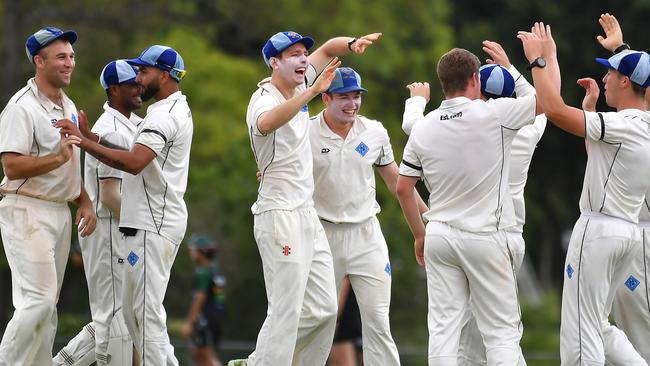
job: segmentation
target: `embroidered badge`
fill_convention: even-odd
[[[392,275],[392,269],[390,263],[391,262],[388,262],[385,267],[384,271],[390,276]]]
[[[305,105],[301,107],[300,111],[303,112],[308,112],[308,106],[306,103]]]
[[[367,145],[365,143],[361,142],[355,149],[361,156],[365,156],[368,153],[369,149]]]
[[[573,267],[569,264],[566,269],[566,273],[567,273],[569,279],[571,279],[573,275],[574,271]]]
[[[78,122],[77,117],[74,113],[71,116],[71,121],[77,125],[78,127]]]
[[[291,253],[291,247],[287,245],[284,245],[282,249],[282,254],[285,256],[289,256]]]
[[[322,154],[326,154],[330,152],[331,150],[328,148],[322,148],[321,151]]]
[[[625,282],[626,287],[631,291],[633,291],[637,288],[640,283],[640,281],[636,279],[633,275],[630,275],[628,279]]]
[[[133,251],[131,251],[128,256],[127,259],[130,265],[133,266],[138,262],[139,258]]]

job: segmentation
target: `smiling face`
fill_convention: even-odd
[[[143,103],[141,96],[145,89],[140,85],[136,83],[124,83],[126,84],[115,85],[111,85],[111,102],[121,106],[122,109],[129,111],[134,111],[140,108]]]
[[[273,75],[279,76],[280,78],[293,86],[296,86],[304,83],[305,74],[307,66],[309,65],[308,52],[304,44],[300,43],[296,43],[284,50],[276,57],[272,57],[270,60],[270,64],[273,71]]]
[[[326,106],[326,113],[329,118],[333,120],[332,122],[341,124],[348,123],[353,123],[358,115],[361,104],[361,91],[351,91],[353,92],[340,93],[323,94],[323,101]]]
[[[71,44],[66,40],[55,40],[50,44],[39,51],[39,52],[34,58],[34,62],[36,66],[37,74],[41,75],[47,83],[56,88],[62,88],[68,86],[71,81],[71,76],[75,66],[74,51]]]

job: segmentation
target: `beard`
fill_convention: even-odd
[[[143,92],[141,96],[142,101],[147,101],[153,97],[153,96],[159,92],[159,85],[156,83],[155,85],[152,83],[145,87]]]

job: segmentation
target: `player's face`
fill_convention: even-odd
[[[296,43],[283,51],[272,65],[274,75],[278,75],[284,80],[296,86],[304,83],[306,69],[309,63],[308,54],[309,54],[304,44],[300,43]]]
[[[118,101],[126,110],[130,111],[134,111],[138,109],[142,106],[143,102],[141,96],[144,90],[142,86],[136,83],[129,83],[127,84],[120,84],[117,89],[118,97]]]
[[[56,40],[46,47],[42,49],[34,59],[37,69],[37,73],[41,74],[47,83],[57,88],[62,88],[68,86],[71,81],[71,76],[75,66],[74,52],[72,46],[68,41],[62,40]]]
[[[615,108],[617,104],[617,95],[618,95],[620,79],[623,75],[622,75],[613,69],[609,69],[602,81],[604,84],[604,92],[607,105],[611,107]]]
[[[160,90],[160,78],[163,71],[153,67],[141,66],[138,69],[138,73],[136,79],[136,81],[140,86],[143,90],[141,96],[141,100],[146,101],[155,96]]]
[[[328,116],[334,118],[335,122],[342,123],[354,123],[361,105],[361,91],[353,91],[355,92],[339,93],[332,93],[331,96],[325,95],[327,97],[325,101],[328,114]]]

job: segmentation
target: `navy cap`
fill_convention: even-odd
[[[487,64],[489,65],[484,65],[479,68],[479,74],[481,86],[481,93],[497,97],[510,97],[513,95],[515,87],[515,81],[510,72],[505,68],[496,64]]]
[[[159,45],[153,45],[142,52],[138,58],[126,60],[129,64],[137,66],[143,66],[154,67],[169,72],[170,76],[179,82],[185,76],[186,72],[184,69],[184,62],[180,54],[171,47]]]
[[[600,58],[596,58],[597,62],[609,68],[611,68],[630,78],[631,81],[640,86],[645,88],[650,86],[650,56],[645,52],[630,50],[625,50],[607,59]]]
[[[35,55],[43,48],[47,46],[54,41],[58,39],[65,39],[72,45],[77,39],[77,33],[73,31],[63,31],[54,27],[45,27],[28,37],[25,44],[26,53],[29,60],[32,64]]]
[[[110,62],[104,67],[100,76],[100,83],[105,90],[109,88],[110,85],[115,85],[131,83],[135,83],[137,72],[134,67],[126,62],[126,60],[116,60]]]
[[[347,67],[341,67],[336,69],[334,77],[330,86],[327,91],[327,93],[344,93],[356,91],[363,92],[368,92],[365,88],[361,87],[361,77],[356,71],[351,68]]]
[[[307,49],[310,49],[315,43],[311,37],[307,36],[304,37],[297,33],[292,31],[278,32],[267,41],[262,50],[262,55],[266,64],[270,67],[269,61],[271,57],[275,57],[284,50],[296,43],[303,43]]]

